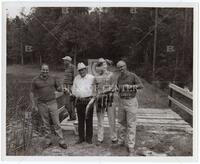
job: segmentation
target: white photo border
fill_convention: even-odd
[[[2,34],[1,41],[1,51],[2,55],[0,56],[1,62],[1,99],[0,98],[1,104],[1,137],[1,156],[2,160],[7,161],[49,161],[47,160],[56,161],[81,162],[98,162],[98,163],[107,161],[108,162],[121,162],[162,162],[176,162],[174,163],[194,162],[196,163],[199,159],[199,129],[199,113],[198,109],[199,105],[199,72],[200,68],[199,63],[200,63],[199,52],[199,1],[183,1],[172,0],[164,1],[147,1],[140,2],[139,0],[135,1],[112,1],[101,0],[97,1],[92,0],[84,1],[77,0],[65,1],[46,1],[48,0],[35,2],[26,0],[28,1],[1,1],[1,14],[2,12],[1,21],[1,30]],[[161,7],[178,8],[182,7],[189,8],[189,7],[193,8],[194,13],[193,18],[193,81],[193,113],[193,156],[189,157],[178,157],[180,156],[172,157],[90,157],[80,156],[76,157],[68,156],[7,156],[6,153],[6,90],[6,65],[7,67],[6,58],[6,7],[15,3],[21,3],[22,5],[34,7],[131,7],[129,6],[138,7]]]

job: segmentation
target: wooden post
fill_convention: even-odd
[[[172,97],[173,95],[172,96],[173,92],[172,88],[169,88],[169,96]],[[169,102],[168,106],[171,107],[172,102],[171,101],[169,98]]]
[[[21,60],[21,64],[24,65],[24,61],[23,50],[23,40],[22,35],[23,31],[22,33],[23,27],[22,22],[20,22],[20,52]],[[21,21],[21,20],[20,19],[20,21]]]
[[[76,62],[77,58],[77,47],[75,47],[74,52],[74,67],[75,65],[74,70],[75,68],[74,72],[76,72],[77,60]]]
[[[154,34],[154,44],[153,48],[154,46],[153,53],[153,82],[155,79],[155,70],[156,56],[156,51],[157,37],[157,32],[158,18],[158,8],[155,8],[155,19]]]

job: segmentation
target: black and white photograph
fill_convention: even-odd
[[[5,104],[1,106],[1,112],[4,123],[2,124],[4,143],[2,149],[5,157],[35,156],[46,157],[50,156],[67,157],[75,156],[104,157],[125,157],[133,159],[137,157],[149,159],[145,157],[194,157],[196,152],[196,138],[193,132],[197,133],[196,119],[198,119],[197,110],[197,85],[196,70],[197,64],[196,38],[198,34],[196,27],[196,7],[195,3],[168,5],[140,5],[132,3],[119,5],[112,2],[108,5],[102,3],[86,3],[82,5],[62,3],[38,3],[12,1],[2,3],[3,21],[3,42],[2,67],[3,73],[2,79],[5,85],[3,100]]]

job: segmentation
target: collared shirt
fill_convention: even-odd
[[[72,85],[73,83],[74,78],[75,74],[74,67],[76,67],[72,64],[68,64],[70,65],[68,66],[65,65],[65,68],[64,81],[63,83],[67,85]]]
[[[34,96],[37,98],[38,102],[47,102],[55,99],[55,93],[56,89],[58,91],[62,91],[61,86],[59,82],[55,77],[49,76],[45,78],[44,78],[40,75],[36,77],[32,80],[31,88],[31,92],[33,92]]]
[[[86,76],[84,77],[79,76],[81,75],[77,75],[74,80],[72,88],[72,94],[76,96],[77,97],[81,98],[85,98],[88,97],[93,96],[94,88],[94,76],[90,74],[86,74]]]
[[[119,89],[119,94],[120,98],[132,98],[136,96],[136,94],[137,90],[130,87],[131,88],[126,88],[125,85],[138,85],[139,90],[140,89],[143,88],[143,85],[141,81],[137,75],[131,72],[127,71],[124,73],[119,75],[117,82],[117,85]]]

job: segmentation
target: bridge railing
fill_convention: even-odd
[[[173,97],[173,93],[174,91],[191,100],[193,100],[193,96],[192,92],[188,92],[188,91],[174,84],[170,83],[169,86],[169,97],[168,95],[169,103],[169,107],[173,106],[172,105],[172,103],[173,103],[185,111],[191,115],[193,115],[193,113],[192,109],[191,109],[183,104],[179,101]]]

